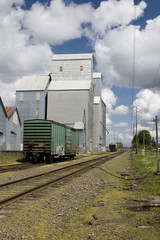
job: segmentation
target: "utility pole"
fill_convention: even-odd
[[[157,115],[155,119],[156,125],[156,148],[157,162],[157,173],[160,173],[160,165],[159,154],[158,147],[159,149],[158,138],[158,118]]]
[[[142,154],[144,157],[145,153],[145,132],[143,132],[143,145]]]
[[[87,148],[86,144],[87,146],[86,137],[86,115],[85,108],[83,112],[83,116],[84,130],[84,144],[85,154],[87,152]]]
[[[136,155],[138,152],[138,142],[137,129],[137,106],[136,108]]]

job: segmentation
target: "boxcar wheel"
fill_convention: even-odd
[[[30,156],[30,161],[33,165],[34,164],[37,162],[37,157]]]

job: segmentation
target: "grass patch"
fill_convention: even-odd
[[[153,153],[148,152],[144,155],[146,156],[142,156],[139,152],[138,154],[134,156],[134,166],[139,173],[140,174],[145,175],[146,177],[142,183],[138,186],[138,190],[141,189],[141,194],[148,195],[148,194],[153,195],[160,195],[160,187],[159,189],[160,183],[160,175],[158,175],[156,174],[157,170],[157,162],[156,155],[153,155]]]
[[[17,164],[25,162],[25,159],[23,158],[18,158],[7,156],[4,156],[0,157],[0,164],[3,164],[1,165],[6,164]]]

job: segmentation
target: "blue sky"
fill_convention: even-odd
[[[72,0],[10,0],[12,1],[0,0],[0,43],[1,47],[0,60],[0,74],[1,92],[0,94],[5,105],[13,106],[15,102],[15,91],[20,78],[25,75],[32,74],[47,74],[51,72],[51,60],[53,54],[74,53],[94,53],[94,71],[102,72],[103,78],[103,90],[102,95],[107,107],[106,126],[110,133],[107,137],[107,145],[115,139],[121,140],[126,146],[130,145],[133,133],[133,124],[135,124],[135,107],[138,107],[138,130],[146,129],[150,131],[151,135],[155,138],[155,129],[153,121],[156,115],[160,115],[160,71],[159,67],[160,61],[160,2],[156,0],[135,1],[131,0],[88,1]]]

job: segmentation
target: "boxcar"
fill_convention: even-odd
[[[70,127],[51,120],[35,119],[31,120],[28,120],[24,121],[23,132],[23,150],[26,157],[29,158],[32,163],[33,163],[37,162],[40,158],[47,162],[48,162],[55,157],[59,157],[63,158],[65,157],[74,158],[78,152],[79,150],[79,131],[75,129]]]
[[[116,144],[112,143],[114,144],[109,144],[109,151],[112,152],[116,152],[117,150],[117,144]]]

